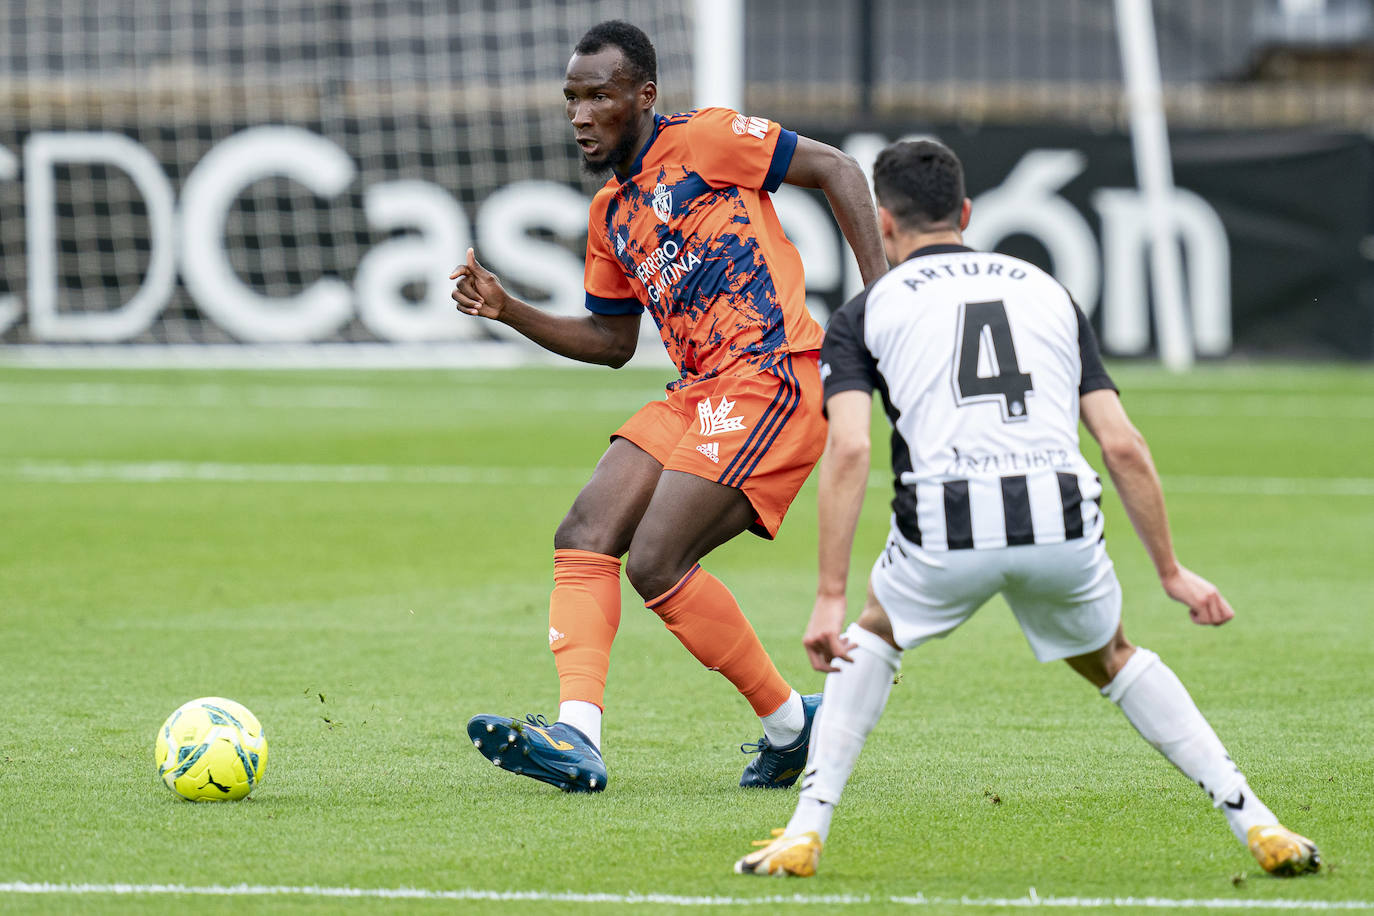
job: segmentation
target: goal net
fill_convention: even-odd
[[[583,179],[561,100],[561,76],[572,47],[588,26],[607,18],[628,18],[648,31],[658,50],[663,112],[686,108],[690,93],[690,1],[608,0],[13,0],[0,5],[0,260],[0,344],[81,347],[114,344],[277,344],[478,340],[497,331],[491,322],[455,321],[446,275],[475,242],[516,290],[547,308],[576,310],[567,281],[580,270],[587,201],[598,181]],[[483,219],[496,205],[504,218]]]

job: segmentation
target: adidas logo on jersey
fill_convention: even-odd
[[[717,465],[719,462],[719,452],[718,443],[713,442],[698,445],[695,449]]]

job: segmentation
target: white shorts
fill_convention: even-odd
[[[1104,646],[1116,631],[1121,619],[1121,588],[1101,538],[1079,538],[1059,543],[983,549],[926,551],[907,540],[894,526],[871,574],[872,590],[891,622],[896,644],[907,650],[931,639],[948,635],[997,593],[1003,593],[1038,661],[1045,662],[1086,654]]]

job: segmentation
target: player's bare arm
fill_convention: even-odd
[[[1130,519],[1155,567],[1163,588],[1170,597],[1186,605],[1194,622],[1203,625],[1221,625],[1235,616],[1233,610],[1214,585],[1180,564],[1174,552],[1162,488],[1146,441],[1129,419],[1115,390],[1097,390],[1081,396],[1080,415],[1085,425],[1101,447],[1104,462]]]
[[[820,462],[818,504],[818,581],[816,602],[803,641],[812,667],[821,672],[835,671],[833,659],[851,660],[848,653],[853,646],[841,636],[846,614],[846,592],[853,542],[869,476],[872,397],[867,391],[852,390],[835,393],[825,402],[829,421],[826,446]]]
[[[498,277],[478,262],[472,249],[468,249],[465,263],[456,268],[449,278],[457,282],[452,297],[460,311],[468,315],[500,321],[546,349],[575,360],[620,368],[634,355],[639,335],[640,315],[590,315],[576,318],[552,315],[511,295],[505,290]]]
[[[877,215],[867,179],[857,162],[845,153],[827,144],[800,135],[784,182],[795,186],[820,189],[825,194],[837,221],[856,258],[864,284],[871,283],[887,271],[888,265],[878,228]]]

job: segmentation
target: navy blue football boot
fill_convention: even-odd
[[[523,721],[504,716],[482,714],[473,717],[467,725],[468,735],[479,752],[495,765],[511,772],[547,783],[567,792],[599,792],[605,789],[608,779],[606,767],[598,750],[580,730],[561,722],[549,724],[543,715],[527,715]]]
[[[741,751],[747,754],[757,753],[757,757],[747,765],[740,779],[740,787],[777,788],[787,788],[793,785],[802,773],[807,759],[813,723],[822,698],[821,693],[801,697],[805,716],[803,728],[796,742],[787,747],[774,748],[765,735],[757,743],[741,745]]]

